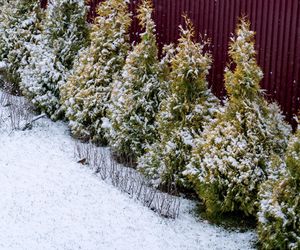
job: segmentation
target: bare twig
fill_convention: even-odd
[[[45,115],[47,114],[43,114],[39,115],[31,119],[31,121],[25,124],[25,125],[22,129],[22,131],[29,129],[31,129],[34,122],[47,116]]]
[[[116,162],[113,158],[110,151],[106,148],[97,147],[91,143],[84,144],[76,141],[74,149],[74,156],[78,159],[88,159],[87,161],[89,165],[102,180],[110,181],[110,183],[131,197],[141,202],[144,206],[148,207],[160,215],[167,218],[176,218],[179,216],[180,204],[180,199],[176,196],[165,193],[153,187],[148,180],[135,169],[126,167],[123,165]],[[169,191],[174,194],[174,189]]]

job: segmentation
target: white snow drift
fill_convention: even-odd
[[[8,250],[13,249],[82,249],[86,250],[123,249],[165,249],[252,249],[256,235],[251,231],[243,233],[225,230],[209,224],[205,221],[198,221],[191,213],[193,206],[192,202],[183,200],[180,216],[175,220],[164,219],[123,194],[111,185],[102,181],[87,167],[74,162],[73,153],[74,141],[69,135],[66,125],[60,122],[54,123],[44,118],[36,122],[32,130],[10,132],[7,116],[9,107],[0,107],[0,249]]]

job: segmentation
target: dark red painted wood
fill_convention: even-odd
[[[45,0],[40,0],[41,6],[44,10],[47,6],[47,2],[49,1]]]
[[[251,27],[256,33],[256,48],[258,61],[264,72],[264,78],[260,86],[266,89],[266,95],[269,99],[278,101],[290,121],[300,107],[300,0],[294,0],[178,0],[153,0],[155,11],[153,16],[157,25],[157,39],[160,47],[171,42],[176,42],[179,36],[178,25],[183,23],[182,13],[187,13],[195,25],[198,40],[206,34],[211,41],[210,50],[212,54],[214,62],[209,79],[213,90],[217,95],[221,96],[225,95],[223,80],[224,69],[228,61],[228,45],[230,36],[234,31],[237,21],[240,16],[245,15],[251,20]],[[132,41],[138,41],[138,33],[141,30],[135,17],[133,20],[131,31],[131,37]],[[90,11],[89,12],[89,20],[92,20],[96,15],[96,6],[104,0],[89,0]],[[141,0],[130,0],[130,10],[136,15],[136,8]],[[40,0],[44,7],[46,0]]]

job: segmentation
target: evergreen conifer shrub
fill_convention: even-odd
[[[258,189],[271,173],[269,165],[270,156],[274,154],[283,155],[286,148],[291,127],[285,123],[282,115],[277,105],[267,103],[259,86],[263,74],[256,61],[256,53],[254,47],[254,32],[250,30],[250,24],[245,19],[241,19],[236,31],[236,36],[232,38],[229,50],[233,70],[228,67],[225,71],[225,85],[229,99],[224,112],[217,116],[217,120],[204,130],[202,139],[198,140],[195,148],[192,153],[192,158],[186,172],[200,198],[204,200],[208,214],[214,216],[221,213],[239,211],[247,215],[255,216],[258,208]]]
[[[49,2],[45,18],[42,24],[42,32],[38,39],[38,43],[27,43],[26,45],[30,54],[27,65],[19,70],[22,80],[21,86],[24,95],[28,97],[39,110],[48,114],[52,119],[56,119],[61,116],[60,99],[60,87],[64,85],[73,69],[74,63],[80,49],[86,46],[88,39],[88,27],[86,21],[86,8],[83,0],[53,0]]]
[[[41,31],[41,21],[44,16],[43,10],[40,9],[39,1],[33,0],[18,0],[14,1],[5,1],[1,7],[0,20],[0,61],[4,62],[7,66],[7,74],[11,83],[13,88],[12,92],[19,93],[20,77],[19,70],[27,65],[30,53],[26,45],[29,43],[36,43],[38,37]]]
[[[293,250],[300,249],[300,130],[298,129],[297,133],[291,137],[287,151],[285,161],[283,161],[277,156],[273,164],[275,167],[280,166],[281,171],[265,182],[261,187],[259,195],[260,199],[260,205],[258,215],[258,234],[262,249],[291,249]]]
[[[158,136],[155,142],[146,150],[146,154],[141,157],[138,162],[138,168],[156,185],[171,186],[175,184],[181,184],[185,183],[182,173],[189,161],[196,136],[200,135],[207,124],[211,123],[218,112],[219,101],[212,93],[208,87],[207,78],[212,61],[211,56],[203,51],[205,44],[196,43],[194,40],[194,28],[190,20],[186,18],[186,28],[180,27],[181,35],[175,52],[175,56],[171,59],[171,70],[169,80],[170,87],[167,96],[162,102],[160,110],[157,117]]]
[[[72,131],[73,135],[83,140],[91,140],[98,143],[105,144],[104,129],[102,126],[102,118],[106,116],[115,77],[119,77],[121,69],[124,65],[126,56],[130,47],[128,31],[130,27],[131,20],[127,2],[123,0],[108,0],[100,4],[98,11],[99,16],[96,19],[91,31],[91,43],[89,47],[82,52],[79,58],[78,63],[73,73],[64,87],[62,87],[62,103]]]
[[[122,77],[116,80],[114,91],[115,101],[111,105],[109,113],[109,125],[110,129],[109,138],[113,151],[119,155],[123,155],[134,160],[144,153],[146,145],[153,142],[157,136],[156,129],[155,117],[158,111],[159,105],[161,100],[160,95],[160,90],[163,85],[161,82],[161,77],[163,73],[158,57],[158,51],[155,32],[155,24],[151,16],[153,11],[152,2],[148,0],[143,0],[138,9],[138,17],[141,27],[145,30],[140,35],[140,42],[134,46],[133,50],[129,53],[122,71]]]

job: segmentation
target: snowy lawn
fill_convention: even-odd
[[[181,212],[179,218],[175,220],[161,218],[156,214],[135,201],[95,175],[88,167],[75,163],[74,156],[74,141],[69,135],[67,127],[64,123],[59,122],[55,123],[44,118],[36,122],[32,130],[10,132],[7,107],[0,106],[0,236],[0,249],[8,250],[13,249],[77,249],[92,250],[119,249],[134,250],[147,249],[151,250],[160,249],[166,250],[183,249],[252,249],[257,236],[252,232],[243,233],[232,231],[230,232],[203,221],[198,221],[192,214],[193,204],[185,200],[182,201]]]

